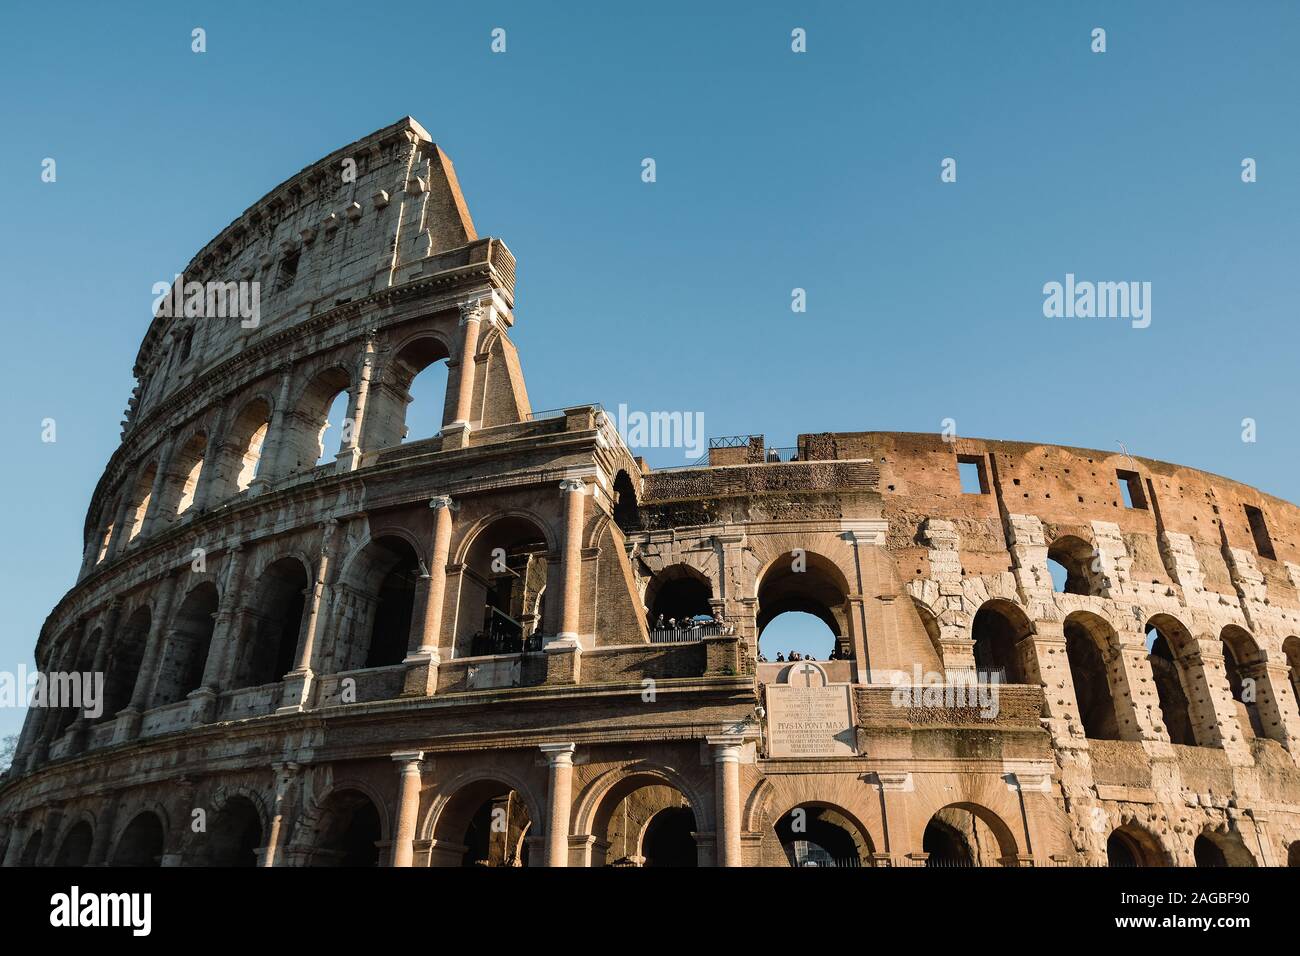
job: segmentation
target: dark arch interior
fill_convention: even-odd
[[[385,537],[376,542],[380,563],[388,568],[379,585],[372,630],[363,667],[371,668],[398,664],[405,658],[408,648],[414,605],[416,583],[420,575],[419,559],[412,545],[403,538]]]
[[[140,669],[151,625],[151,615],[148,607],[141,607],[135,611],[120,629],[113,646],[109,652],[106,670],[104,693],[104,705],[99,720],[110,719],[130,703],[136,679]]]
[[[1048,562],[1059,566],[1064,571],[1065,579],[1060,590],[1064,593],[1080,595],[1089,595],[1093,593],[1093,577],[1091,570],[1094,554],[1092,547],[1078,537],[1066,536],[1055,540],[1048,550]],[[1054,577],[1053,584],[1056,589],[1057,582]]]
[[[314,866],[375,867],[380,864],[378,843],[381,838],[380,818],[377,808],[365,795],[357,791],[349,790],[335,794],[327,801],[322,828],[322,836],[312,860]]]
[[[278,681],[293,667],[302,623],[308,579],[306,571],[298,559],[289,557],[272,563],[263,574],[258,586],[257,616],[253,639],[246,644],[245,655],[234,686],[257,686]]]
[[[650,617],[651,627],[669,627],[668,621],[675,621],[679,624],[684,620],[697,616],[710,616],[712,612],[710,601],[712,594],[711,585],[707,580],[688,573],[682,573],[670,576],[654,587]],[[665,570],[661,575],[671,575],[671,570]],[[662,617],[664,624],[658,623]]]
[[[1258,708],[1257,690],[1251,687],[1249,691],[1243,672],[1248,666],[1257,662],[1259,658],[1258,647],[1248,633],[1239,628],[1229,626],[1222,631],[1221,640],[1225,671],[1233,699],[1242,705],[1250,731],[1258,739],[1266,736],[1264,724]]]
[[[980,607],[972,624],[972,636],[974,643],[974,654],[977,670],[985,674],[1003,672],[1006,682],[1019,684],[1026,683],[1017,644],[1030,634],[1030,625],[1024,614],[1012,606],[989,602]]]
[[[485,799],[471,815],[464,839],[465,849],[461,866],[527,867],[529,859],[528,842],[524,837],[530,827],[530,819],[523,802],[513,790]]]
[[[1148,656],[1166,729],[1173,744],[1192,746],[1196,744],[1189,703],[1182,682],[1181,669],[1175,658],[1170,640],[1162,630],[1160,624],[1153,622],[1148,627],[1147,635],[1149,652]]]
[[[218,595],[215,585],[206,581],[188,594],[175,617],[172,629],[172,641],[158,677],[157,704],[162,705],[178,702],[201,685],[215,623],[214,616],[218,609]]]
[[[86,866],[88,862],[93,839],[93,833],[90,825],[83,821],[76,824],[65,837],[55,862],[55,866],[78,867]]]
[[[543,625],[540,613],[540,596],[545,587],[548,568],[548,547],[544,533],[534,522],[524,516],[507,516],[490,524],[479,532],[466,556],[462,589],[462,607],[469,609],[479,605],[483,610],[476,620],[472,610],[465,611],[463,627],[470,632],[458,634],[458,643],[467,644],[470,656],[517,653],[526,649],[535,650]]]
[[[406,394],[402,410],[403,431],[396,437],[403,442],[418,441],[437,435],[441,430],[446,414],[449,379],[448,355],[440,342],[432,337],[424,337],[410,343],[399,351],[395,365],[396,384]]]
[[[1091,628],[1079,619],[1072,616],[1066,620],[1064,627],[1068,661],[1085,736],[1092,739],[1115,740],[1121,739],[1106,663],[1103,658],[1095,625]]]
[[[861,864],[858,846],[852,834],[842,826],[830,818],[836,815],[827,808],[814,806],[801,806],[782,817],[776,827],[777,835],[791,867],[853,867]]]
[[[137,814],[120,837],[113,859],[113,865],[127,867],[147,867],[160,866],[164,847],[164,831],[160,819],[152,812]]]
[[[263,842],[261,822],[255,807],[247,798],[235,797],[230,799],[218,814],[209,830],[207,860],[208,865],[224,867],[252,867],[258,864],[258,851]]]
[[[640,513],[635,489],[631,479],[627,472],[620,470],[616,476],[613,485],[613,493],[615,501],[613,517],[616,523],[626,534],[640,529]]]
[[[697,843],[694,835],[696,827],[695,814],[689,806],[664,808],[650,820],[643,837],[641,854],[645,860],[644,866],[657,868],[698,866]]]
[[[927,854],[926,867],[964,867],[973,866],[973,856],[966,838],[954,827],[936,818],[932,818],[928,823],[924,832],[922,849]]]

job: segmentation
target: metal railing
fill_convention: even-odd
[[[718,636],[724,633],[724,626],[718,623],[702,623],[693,626],[672,628],[651,628],[650,633],[650,643],[655,644],[666,644],[694,642],[710,636]]]

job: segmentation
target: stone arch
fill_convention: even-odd
[[[69,669],[80,674],[92,673],[100,644],[105,638],[104,628],[97,624],[80,643],[72,654]],[[79,707],[66,705],[61,707],[54,731],[55,738],[62,734],[77,718],[84,710]]]
[[[230,684],[232,688],[252,687],[278,682],[296,665],[296,654],[305,620],[306,597],[312,582],[311,566],[300,555],[293,554],[268,561],[254,584],[252,606],[245,609],[243,620],[244,633],[239,635],[236,658]]]
[[[1099,593],[1099,573],[1093,570],[1096,554],[1094,546],[1080,537],[1073,535],[1061,535],[1049,545],[1047,559],[1050,564],[1055,563],[1063,569],[1066,576],[1063,587],[1059,589],[1060,593],[1089,596]],[[1057,590],[1055,579],[1053,579],[1054,590]]]
[[[660,627],[657,622],[661,616],[665,619],[664,627],[670,626],[665,622],[670,619],[680,621],[684,616],[711,615],[711,602],[714,596],[713,583],[709,576],[690,564],[676,563],[664,567],[651,578],[646,587],[644,602],[651,628]]]
[[[208,435],[206,429],[198,429],[180,444],[168,471],[163,489],[163,499],[159,504],[158,513],[166,519],[184,514],[194,505],[205,465],[208,449]]]
[[[456,551],[458,569],[454,577],[454,605],[453,656],[459,657],[518,652],[535,643],[543,631],[543,622],[528,612],[546,585],[551,567],[550,554],[555,551],[554,536],[548,524],[529,511],[512,510],[493,514],[475,523],[463,536]]]
[[[407,336],[393,348],[393,358],[385,372],[384,388],[380,394],[383,409],[378,422],[372,422],[378,429],[376,447],[395,445],[407,440],[421,440],[437,433],[454,418],[455,397],[452,387],[451,363],[454,346],[437,329],[424,329]],[[434,382],[443,392],[440,407],[416,408],[422,420],[414,423],[411,416],[413,401],[412,387],[420,377],[433,377]],[[441,371],[432,371],[436,365]]]
[[[127,526],[123,540],[127,543],[134,540],[143,532],[152,499],[152,494],[160,462],[155,460],[148,463],[138,474],[133,485],[131,496],[133,503],[127,516]]]
[[[695,832],[708,826],[711,804],[705,802],[696,786],[676,770],[652,761],[639,761],[604,772],[584,788],[574,803],[573,833],[590,834],[597,841],[592,852],[592,866],[615,865],[624,860],[639,863],[646,833],[653,818],[663,811],[681,806],[690,810]]]
[[[219,804],[215,801],[207,827],[207,832],[196,855],[202,865],[224,867],[254,867],[260,862],[258,851],[263,847],[267,830],[265,810],[260,799],[242,789],[238,792],[225,794]]]
[[[316,801],[313,817],[313,837],[307,861],[308,866],[371,867],[383,865],[379,844],[387,842],[389,830],[384,802],[374,794],[370,787],[358,781],[337,782]]]
[[[757,601],[756,623],[759,640],[764,629],[779,615],[792,611],[810,614],[823,622],[833,635],[833,649],[842,657],[853,657],[852,631],[848,598],[851,591],[847,578],[836,562],[822,553],[801,549],[802,556],[789,551],[778,555],[768,563],[756,577],[755,594]]]
[[[272,402],[267,398],[260,395],[247,400],[234,417],[227,429],[224,442],[229,460],[215,478],[220,482],[218,500],[245,491],[257,477],[271,478],[275,475],[267,474],[269,462],[264,462],[263,453],[272,415]]]
[[[641,519],[637,489],[629,473],[624,469],[620,469],[615,476],[613,483],[612,494],[614,500],[613,517],[615,522],[626,535],[641,529]]]
[[[99,720],[109,720],[130,704],[152,626],[152,613],[149,605],[145,603],[134,609],[119,628],[106,657],[103,711]]]
[[[789,867],[819,866],[848,867],[864,867],[874,865],[875,847],[868,830],[852,813],[837,805],[826,801],[807,800],[789,808],[775,819],[774,830]]]
[[[160,866],[165,849],[167,827],[165,819],[156,809],[142,809],[129,819],[116,838],[110,860],[113,867],[141,867]]]
[[[1229,624],[1222,629],[1220,638],[1224,659],[1224,668],[1232,698],[1239,708],[1238,719],[1243,731],[1248,728],[1253,738],[1269,737],[1259,707],[1259,686],[1250,691],[1246,682],[1264,659],[1258,644],[1250,633],[1242,627]]]
[[[1134,821],[1130,821],[1112,830],[1107,840],[1107,861],[1109,866],[1121,868],[1134,867],[1163,867],[1169,865],[1170,858],[1155,835]]]
[[[970,801],[957,801],[946,804],[930,815],[925,824],[926,829],[936,821],[945,829],[941,831],[946,835],[954,833],[960,837],[969,855],[969,866],[987,866],[995,863],[1002,866],[1019,866],[1020,847],[1016,836],[1000,815],[984,805]],[[921,834],[921,846],[925,844],[925,830]],[[999,855],[990,859],[990,848]],[[963,865],[960,859],[947,865]],[[993,840],[993,848],[988,847],[988,838]]]
[[[1132,726],[1122,733],[1115,701],[1117,683],[1114,669],[1120,667],[1118,636],[1108,621],[1093,612],[1077,611],[1067,616],[1063,624],[1068,662],[1080,719],[1086,738],[1106,740],[1136,739],[1137,729]]]
[[[526,832],[538,832],[545,820],[542,809],[526,782],[509,770],[495,767],[469,770],[436,787],[435,795],[421,830],[431,842],[429,865],[440,867],[470,865],[523,865],[519,858],[510,856],[510,852],[526,852],[521,842]],[[494,812],[503,813],[506,826],[500,846],[494,847],[490,829],[483,824],[491,819]]]
[[[83,867],[88,864],[94,835],[92,825],[87,819],[80,819],[72,824],[65,833],[54,861],[54,866],[67,867]]]
[[[154,707],[179,702],[189,693],[201,686],[215,625],[214,618],[219,608],[219,595],[214,582],[202,582],[188,592],[173,615],[158,673],[154,694]]]
[[[316,467],[319,459],[330,452],[323,444],[329,425],[341,423],[327,421],[328,415],[340,395],[346,395],[352,384],[352,373],[344,365],[334,362],[319,369],[308,377],[284,417],[285,434],[282,442],[277,474],[291,474],[306,471]]]
[[[987,601],[980,605],[972,619],[971,632],[976,669],[985,674],[1000,672],[1005,675],[1005,682],[1017,684],[1027,683],[1027,675],[1022,658],[1021,643],[1034,633],[1034,627],[1029,617],[1019,605],[1009,600],[999,598]]]
[[[1206,828],[1196,838],[1193,848],[1193,856],[1196,866],[1204,868],[1237,867],[1254,867],[1258,865],[1254,855],[1246,846],[1241,834],[1235,830],[1222,827],[1216,829]]]
[[[335,594],[337,620],[332,652],[332,670],[339,672],[398,664],[406,657],[415,608],[416,589],[423,569],[423,549],[407,529],[387,528],[373,532],[355,551],[344,565]]]
[[[1173,744],[1212,746],[1217,742],[1206,731],[1206,720],[1212,727],[1216,723],[1212,710],[1206,715],[1204,702],[1208,699],[1208,689],[1198,683],[1186,662],[1187,656],[1198,652],[1196,643],[1190,632],[1178,619],[1167,613],[1160,613],[1149,618],[1146,625],[1148,656],[1166,729]],[[1199,682],[1204,684],[1202,672]]]
[[[44,829],[39,827],[28,837],[18,864],[23,867],[36,867],[44,841]]]

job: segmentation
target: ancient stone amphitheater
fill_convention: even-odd
[[[261,320],[156,315],[141,345],[122,439],[87,510],[79,580],[47,618],[35,651],[43,672],[104,675],[99,706],[32,708],[0,795],[4,865],[537,866],[1296,865],[1300,856],[1300,635],[1300,513],[1290,504],[1214,474],[1112,452],[899,433],[806,434],[794,450],[766,449],[760,437],[718,441],[698,466],[651,471],[598,405],[533,412],[512,340],[515,263],[503,241],[477,236],[449,160],[418,124],[408,118],[331,154],[274,189],[212,240],[185,269],[185,281],[260,283]],[[833,660],[765,662],[757,638],[775,616],[794,610],[819,616],[834,634]],[[411,382],[437,366],[447,369],[443,415],[416,441]],[[347,401],[338,446],[321,447],[337,396]]]

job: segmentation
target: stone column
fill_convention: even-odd
[[[324,626],[330,591],[328,581],[339,537],[337,520],[329,519],[323,523],[322,542],[313,583],[307,601],[305,620],[293,670],[283,677],[284,691],[279,712],[297,712],[303,709],[309,699],[313,681],[313,656]]]
[[[278,853],[282,832],[288,791],[299,769],[299,765],[292,762],[272,763],[272,769],[275,776],[275,787],[269,832],[265,846],[259,850],[259,867],[274,867],[278,859]]]
[[[166,440],[162,446],[157,461],[154,481],[150,491],[149,504],[142,525],[139,537],[145,540],[154,534],[163,517],[161,513],[168,472],[172,464],[174,446],[172,440]]]
[[[266,490],[272,481],[282,473],[281,463],[286,437],[285,433],[288,416],[288,405],[293,371],[292,364],[287,363],[282,366],[279,393],[269,421],[257,469],[257,474],[251,483],[249,490],[250,494],[258,494]]]
[[[1208,692],[1209,708],[1213,710],[1212,729],[1218,736],[1218,741],[1202,741],[1198,735],[1198,744],[1223,747],[1233,765],[1248,766],[1253,763],[1249,745],[1237,719],[1237,712],[1226,671],[1222,642],[1218,636],[1213,634],[1194,635],[1197,647],[1184,657],[1188,665],[1189,676],[1201,682]]]
[[[568,478],[561,481],[560,488],[565,497],[565,525],[561,556],[562,597],[559,640],[578,644],[581,624],[581,564],[582,536],[585,508],[586,482],[580,478]]]
[[[549,771],[546,843],[546,858],[548,867],[564,867],[568,865],[568,834],[570,822],[573,757],[576,747],[574,743],[541,744],[540,749],[547,759]]]
[[[392,867],[411,867],[414,855],[414,839],[417,826],[421,785],[421,763],[424,753],[420,751],[394,752],[391,757],[398,766],[399,773],[398,812],[393,842]]]
[[[236,638],[232,625],[237,616],[237,609],[243,597],[243,581],[247,550],[242,544],[232,548],[223,590],[220,595],[220,608],[214,615],[214,627],[205,664],[201,686],[186,696],[192,701],[191,721],[194,725],[210,722],[215,715],[217,698],[223,687],[224,666]]]
[[[1034,621],[1034,632],[1014,645],[1024,671],[1025,683],[1042,685],[1045,698],[1048,727],[1058,745],[1064,745],[1073,737],[1084,738],[1084,733],[1070,670],[1062,621]],[[1008,673],[1008,682],[1014,682],[1015,676]]]
[[[20,818],[15,820],[9,834],[9,841],[0,867],[8,868],[18,866],[24,847],[29,835],[29,826]]]
[[[110,561],[119,551],[125,547],[127,531],[126,526],[132,488],[124,488],[114,516],[112,530],[107,549],[105,550],[104,561]]]
[[[1254,680],[1257,710],[1266,736],[1281,743],[1292,753],[1300,752],[1300,717],[1296,712],[1296,706],[1292,699],[1289,678],[1289,667],[1284,658],[1280,664],[1265,656],[1266,652],[1261,646],[1260,653],[1263,659],[1239,668],[1242,678]]]
[[[408,643],[408,654],[403,663],[407,668],[402,695],[428,696],[436,690],[438,666],[440,662],[439,647],[446,589],[446,575],[453,525],[452,512],[456,506],[449,496],[438,496],[430,499],[429,506],[434,512],[434,531],[430,566],[420,582],[424,595],[421,615],[413,617]]]
[[[91,845],[86,866],[99,867],[106,866],[112,836],[115,829],[117,815],[121,801],[117,794],[110,792],[96,820]]]
[[[911,852],[911,848],[902,844],[901,839],[910,832],[910,816],[909,809],[913,799],[910,795],[914,792],[912,773],[903,771],[890,772],[876,772],[872,777],[878,789],[877,799],[880,805],[883,846],[876,848],[874,859],[876,866],[892,866],[898,858],[904,858]]]
[[[336,471],[352,471],[359,468],[364,447],[361,440],[363,424],[368,404],[370,384],[373,372],[376,333],[373,329],[368,332],[355,386],[350,394],[350,406],[347,412],[344,427],[345,440],[336,457]]]
[[[93,682],[95,675],[103,675],[106,670],[109,651],[116,639],[118,626],[121,615],[121,605],[116,597],[110,601],[104,625],[95,649],[90,678]],[[74,721],[70,730],[72,738],[66,754],[80,753],[84,746],[89,723],[84,706]],[[101,718],[108,715],[100,714]],[[102,706],[102,700],[98,703]]]
[[[731,735],[707,737],[707,742],[713,749],[715,769],[716,865],[723,867],[741,867],[741,816],[739,778],[739,766],[742,738]]]
[[[156,615],[152,620],[144,654],[129,704],[120,714],[115,734],[115,742],[138,738],[144,712],[149,707],[158,666],[164,644],[179,576],[182,572],[178,570],[167,575],[163,581],[156,606]]]
[[[468,442],[475,378],[475,359],[481,323],[488,311],[483,299],[460,303],[461,351],[457,384],[457,395],[454,420],[444,425],[442,431],[447,447],[464,447]]]

